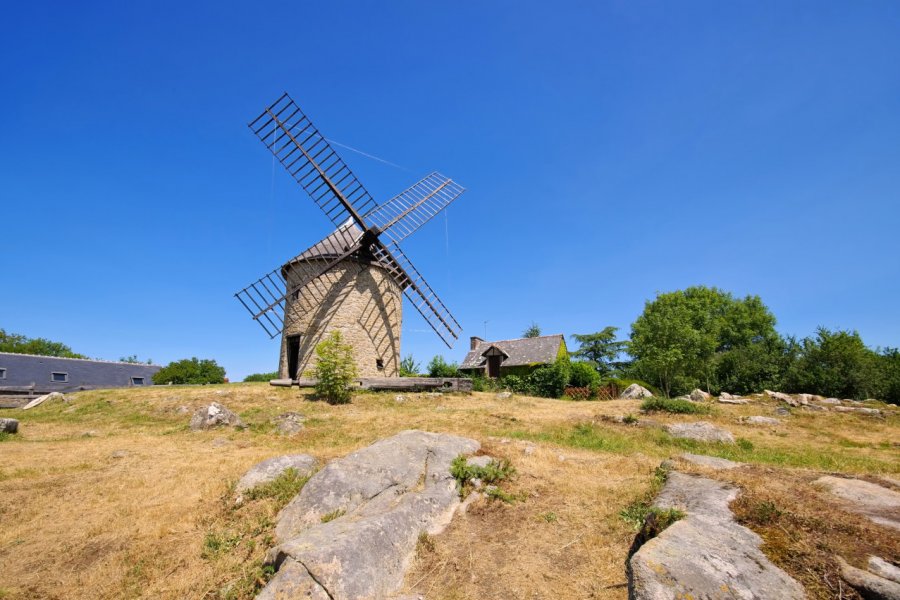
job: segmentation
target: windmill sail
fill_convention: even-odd
[[[274,155],[289,173],[307,192],[333,223],[338,227],[351,217],[362,229],[366,228],[361,216],[377,206],[375,201],[323,136],[286,93],[249,124],[250,128]]]
[[[391,275],[394,280],[403,290],[404,294],[444,343],[451,349],[462,328],[434,291],[396,243],[391,242],[387,247],[379,243],[374,245],[371,250],[375,258]]]
[[[400,194],[378,206],[367,213],[363,217],[370,227],[376,227],[394,242],[398,243],[410,235],[443,210],[460,195],[465,191],[463,187],[441,174],[434,172]]]

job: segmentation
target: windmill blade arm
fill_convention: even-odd
[[[375,208],[377,204],[337,153],[286,92],[249,124],[250,129],[267,147],[296,181],[300,184],[335,225],[340,226],[350,217],[362,229],[367,229],[363,215]]]
[[[462,328],[434,291],[396,243],[391,242],[387,247],[379,242],[372,246],[372,253],[381,266],[389,272],[392,278],[403,290],[404,294],[444,343],[450,348],[459,336]]]
[[[394,242],[398,243],[410,235],[442,211],[466,190],[463,187],[439,173],[434,172],[398,195],[368,212],[363,218],[372,226],[378,228]]]

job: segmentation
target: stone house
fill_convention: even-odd
[[[486,341],[478,337],[470,337],[470,349],[458,370],[471,374],[494,378],[509,375],[525,376],[537,367],[554,363],[557,359],[569,356],[563,334],[557,334],[537,337],[494,341]]]

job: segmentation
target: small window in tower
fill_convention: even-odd
[[[64,372],[51,372],[51,382],[68,382],[68,374]]]
[[[377,359],[376,360],[376,366],[378,370],[384,370],[384,363],[383,359],[379,358]]]
[[[142,377],[131,377],[131,381],[132,385],[144,385],[144,378]]]

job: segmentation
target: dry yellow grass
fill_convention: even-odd
[[[0,598],[242,598],[253,592],[277,508],[275,501],[262,500],[235,511],[226,502],[230,484],[255,462],[284,453],[308,452],[324,462],[407,428],[462,434],[480,440],[488,453],[509,458],[519,474],[503,488],[522,499],[514,503],[479,502],[421,549],[405,586],[431,598],[626,598],[624,562],[633,534],[617,513],[647,491],[656,464],[687,449],[770,465],[771,472],[792,473],[808,468],[867,475],[898,475],[897,416],[881,419],[836,413],[794,414],[781,429],[750,427],[735,422],[743,414],[771,414],[774,405],[718,406],[709,417],[657,415],[649,417],[661,423],[701,419],[723,424],[746,442],[734,449],[678,443],[656,429],[605,423],[602,415],[637,413],[637,401],[571,402],[531,398],[498,399],[492,394],[440,396],[405,394],[406,402],[396,403],[394,394],[359,394],[350,405],[336,406],[308,401],[305,394],[257,383],[202,387],[169,387],[77,393],[72,403],[3,413],[21,419],[21,434],[0,442]],[[248,430],[193,433],[186,428],[191,413],[178,412],[179,407],[196,408],[217,400],[238,413],[250,426]],[[269,422],[275,415],[294,410],[307,416],[306,429],[294,439],[277,436]],[[537,448],[529,455],[522,450],[532,442]],[[753,478],[740,483],[752,489]]]

